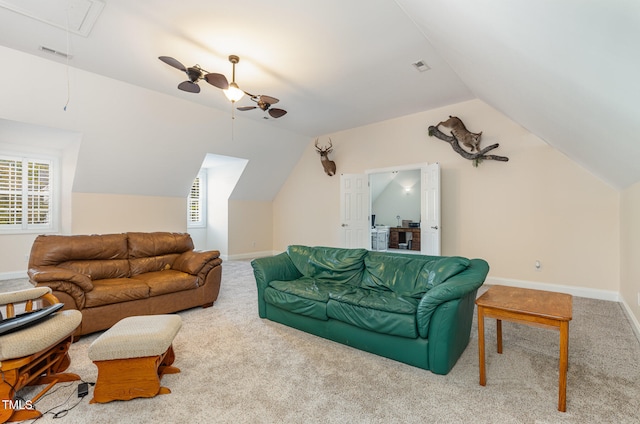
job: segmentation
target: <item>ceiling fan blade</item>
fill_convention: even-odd
[[[171,57],[165,56],[160,56],[159,59],[165,63],[182,71],[186,72],[186,68],[182,63],[175,59]]]
[[[278,118],[283,116],[288,113],[287,112],[286,110],[275,108],[270,108],[268,111],[269,115],[274,118]]]
[[[188,92],[193,93],[199,93],[200,91],[200,87],[196,83],[189,81],[184,81],[178,85],[178,89]]]
[[[220,89],[221,89],[225,90],[229,88],[229,84],[227,79],[224,75],[217,73],[210,73],[205,75],[205,80],[212,85]]]
[[[270,96],[262,95],[258,97],[260,97],[260,101],[271,105],[279,102],[279,99]]]
[[[255,106],[245,106],[243,107],[238,107],[237,110],[246,111],[258,108]]]

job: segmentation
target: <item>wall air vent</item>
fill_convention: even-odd
[[[423,72],[429,70],[430,68],[426,63],[425,61],[421,60],[416,62],[415,62],[412,64],[418,71]]]
[[[15,12],[81,36],[87,37],[105,5],[104,0],[0,0],[0,6]]]

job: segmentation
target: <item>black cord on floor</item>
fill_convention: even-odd
[[[51,412],[54,410],[61,407],[69,402],[74,393],[78,392],[77,388],[81,383],[85,383],[91,386],[95,386],[95,382],[86,382],[81,379],[74,391],[71,392],[65,401],[58,405],[53,407],[46,411],[42,412],[41,416],[33,420],[31,423],[33,423],[48,414],[52,414],[53,419],[63,418],[73,409],[79,405],[88,394],[88,392],[84,395],[80,397],[76,403],[69,407],[56,412]],[[57,389],[52,392],[49,392],[41,397],[38,401],[39,401],[47,395],[54,393],[59,389]],[[74,384],[72,383],[65,386],[59,388],[66,388]]]

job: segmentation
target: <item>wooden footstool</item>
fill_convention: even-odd
[[[160,380],[164,374],[171,374],[181,372],[178,368],[171,366],[175,358],[172,343],[182,324],[180,315],[151,315],[129,317],[121,320],[95,340],[89,347],[88,356],[98,368],[98,376],[94,391],[94,395],[90,403],[104,403],[116,400],[128,400],[141,397],[153,397],[159,394],[172,393],[169,389],[160,385]]]

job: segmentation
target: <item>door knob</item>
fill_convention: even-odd
[[[349,224],[344,224],[344,223],[340,225],[343,227],[347,227],[348,225]]]
[[[437,226],[433,226],[430,228],[437,230],[438,230],[439,227],[436,225]]]

